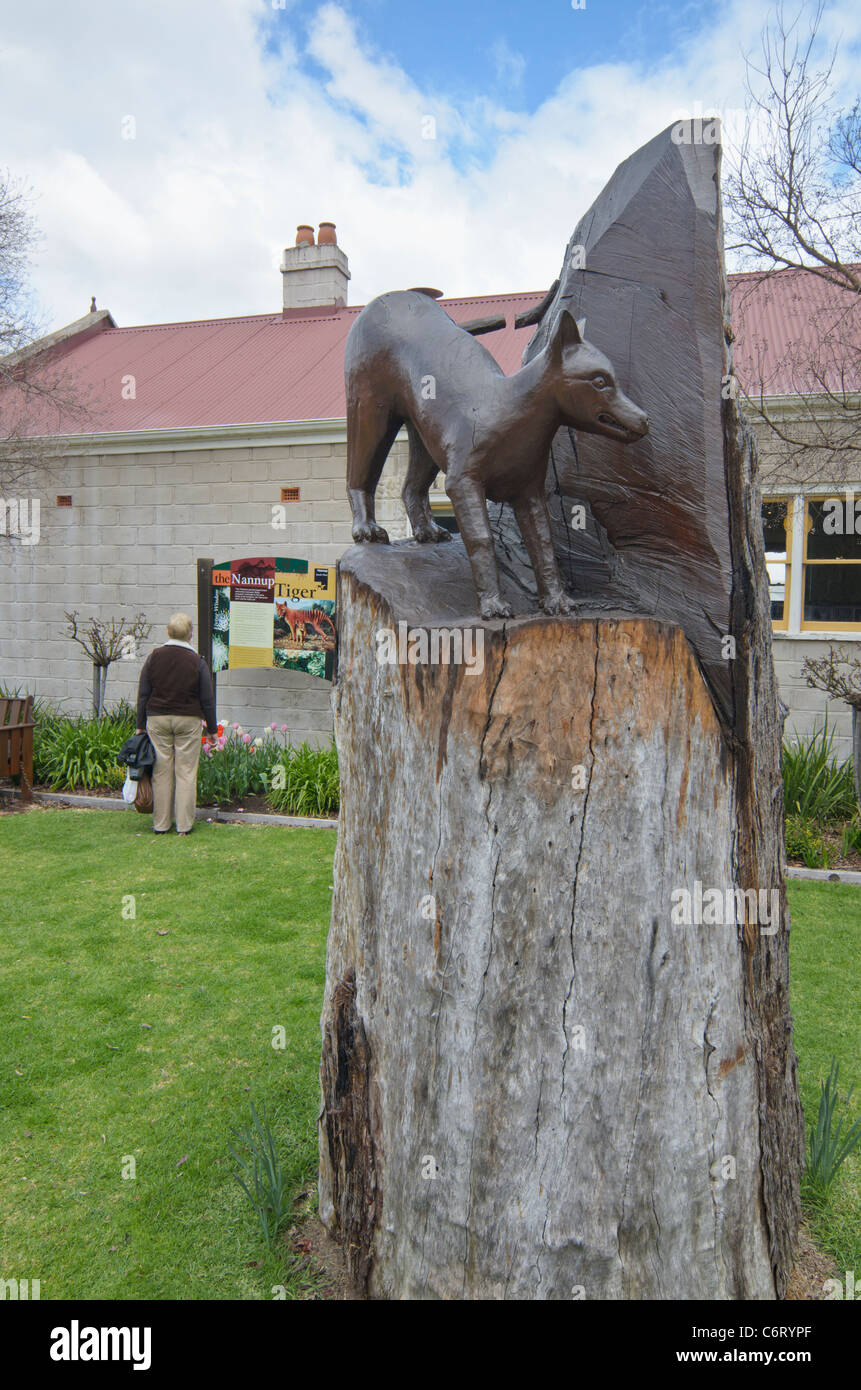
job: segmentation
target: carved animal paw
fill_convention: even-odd
[[[414,538],[421,543],[438,543],[450,541],[452,537],[451,533],[443,527],[425,524],[420,526],[414,530]]]
[[[549,615],[575,614],[577,610],[577,603],[563,592],[557,595],[546,596],[541,602],[542,611]]]
[[[371,542],[389,544],[389,539],[388,533],[376,523],[365,522],[354,525],[352,532],[352,538],[356,543]]]
[[[482,600],[480,608],[481,617],[486,620],[498,617],[503,618],[513,617],[512,608],[498,596]]]

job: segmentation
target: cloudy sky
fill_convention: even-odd
[[[352,272],[349,302],[359,304],[387,289],[432,283],[449,295],[545,289],[557,274],[566,240],[618,162],[676,118],[715,109],[736,123],[743,104],[744,51],[756,51],[769,7],[765,0],[587,0],[580,9],[565,0],[125,0],[0,0],[0,163],[33,187],[41,237],[31,281],[46,326],[59,326],[87,312],[91,294],[123,325],[268,312],[281,308],[280,255],[300,222],[334,221]],[[861,63],[861,9],[856,0],[827,0],[823,36],[841,45],[836,77],[850,100]]]

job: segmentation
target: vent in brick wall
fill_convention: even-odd
[[[57,507],[65,507],[72,508],[72,495],[57,495],[56,502]]]
[[[300,487],[281,487],[281,503],[300,502]]]

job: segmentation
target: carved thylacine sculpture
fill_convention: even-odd
[[[402,496],[416,541],[447,542],[451,535],[433,521],[428,492],[439,470],[446,474],[445,488],[470,560],[482,618],[511,617],[511,608],[502,598],[486,501],[510,502],[533,565],[541,608],[550,614],[573,612],[574,604],[564,591],[553,550],[545,492],[545,477],[550,446],[557,429],[564,425],[627,443],[640,438],[648,431],[647,416],[618,388],[611,363],[597,348],[583,340],[574,317],[564,309],[549,346],[512,376],[506,376],[490,353],[429,297],[417,291],[399,291],[382,295],[365,306],[352,327],[346,345],[348,493],[353,515],[352,537],[357,542],[388,542],[388,535],[375,519],[375,492],[388,454],[402,424],[407,426],[410,458]]]

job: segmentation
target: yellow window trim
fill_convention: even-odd
[[[791,584],[792,554],[793,513],[794,498],[790,495],[769,495],[762,498],[762,504],[773,503],[783,503],[786,507],[786,517],[784,523],[784,528],[786,536],[786,552],[783,615],[782,619],[772,619],[772,631],[788,631]]]

